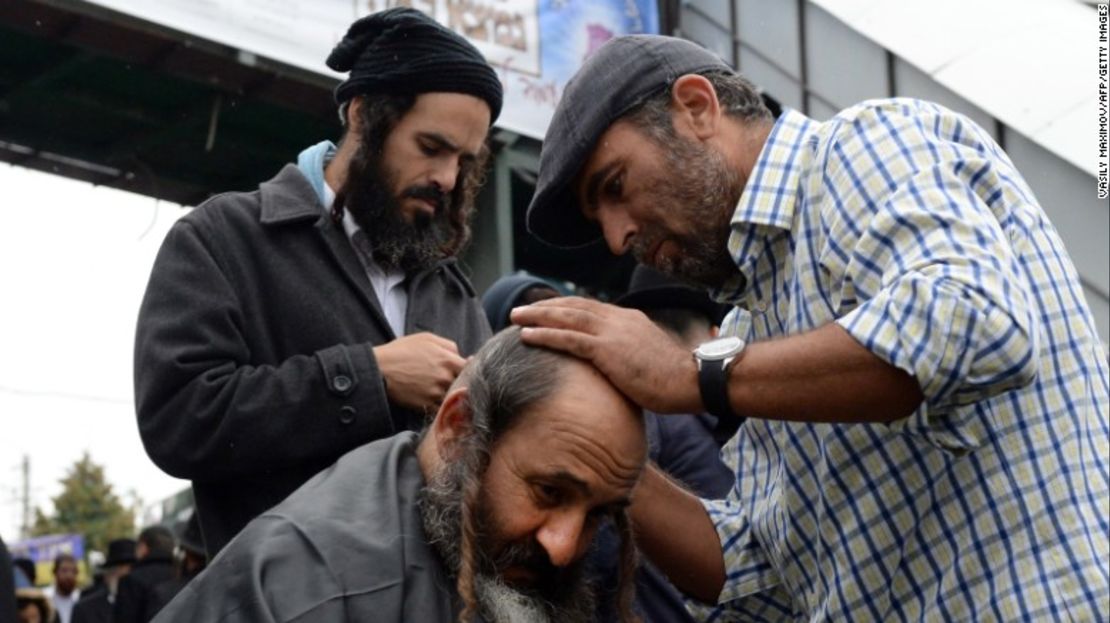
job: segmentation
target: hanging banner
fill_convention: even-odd
[[[53,562],[56,556],[63,554],[71,555],[80,560],[84,558],[84,536],[73,534],[61,534],[29,538],[8,545],[11,556],[29,558],[36,562]]]
[[[657,2],[653,0],[372,0],[366,13],[396,6],[408,6],[422,11],[469,39],[497,69],[505,89],[505,106],[497,125],[541,140],[566,83],[588,55],[613,36],[641,33],[657,34],[659,30]]]
[[[636,33],[659,33],[657,0],[166,0],[85,0],[91,3],[192,36],[222,44],[242,51],[316,73],[341,78],[324,66],[324,59],[355,19],[386,8],[406,6],[420,10],[469,39],[498,71],[505,88],[505,104],[498,126],[538,139],[542,138],[564,85],[590,53],[613,36]]]
[[[36,575],[40,585],[52,582],[53,564],[55,559],[58,555],[65,554],[71,555],[77,560],[78,572],[78,580],[81,584],[86,581],[88,577],[85,560],[84,536],[75,534],[57,534],[30,538],[7,544],[12,558],[28,558],[34,562],[36,569]],[[33,582],[37,578],[27,578]]]

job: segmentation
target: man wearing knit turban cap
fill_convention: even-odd
[[[327,168],[326,179],[338,192],[332,209],[336,219],[341,219],[346,209],[367,235],[376,263],[410,272],[458,251],[469,237],[467,223],[484,149],[484,137],[502,108],[502,86],[495,72],[471,43],[421,12],[408,8],[393,8],[357,20],[327,58],[327,65],[337,71],[349,71],[349,77],[335,88],[335,98],[348,131],[334,161]],[[433,132],[421,125],[433,122],[452,124],[457,138],[448,137],[441,128]],[[470,150],[459,140],[465,136],[474,144]],[[413,210],[412,203],[425,202]],[[470,111],[472,119],[461,114]]]
[[[398,94],[417,94],[431,92],[449,92],[470,94],[483,100],[489,105],[491,124],[498,117],[502,104],[502,86],[494,71],[474,46],[459,35],[417,10],[406,8],[395,8],[365,17],[355,22],[329,55],[326,65],[337,72],[350,72],[350,77],[335,88],[336,103],[342,104],[358,95],[381,93]]]
[[[423,427],[425,413],[434,413],[466,361],[490,335],[488,322],[456,258],[470,238],[469,221],[487,157],[486,137],[502,106],[502,87],[493,69],[467,40],[415,10],[392,9],[357,20],[327,58],[329,68],[350,74],[334,91],[344,127],[338,146],[327,140],[312,146],[255,191],[216,195],[179,220],[166,238],[152,272],[139,318],[135,353],[137,415],[144,444],[152,459],[169,474],[191,480],[208,553],[213,556],[245,525],[351,449],[371,441]]]

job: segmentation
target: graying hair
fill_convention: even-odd
[[[724,113],[745,122],[760,121],[773,121],[773,116],[756,87],[741,75],[730,71],[712,70],[700,74],[710,81],[716,92],[719,105]],[[673,82],[661,90],[627,112],[622,118],[630,121],[659,143],[666,144],[675,138],[671,108]]]
[[[502,331],[489,340],[478,353],[467,371],[464,379],[468,387],[468,405],[472,413],[471,440],[480,447],[487,448],[504,434],[532,406],[550,397],[559,386],[562,368],[572,358],[550,350],[526,345],[520,339],[520,327],[511,327]]]

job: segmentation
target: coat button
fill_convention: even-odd
[[[355,408],[351,406],[344,406],[340,408],[339,420],[343,424],[348,425],[354,422],[357,412]]]
[[[339,375],[333,378],[333,388],[339,392],[347,392],[352,386],[352,381],[349,376]]]

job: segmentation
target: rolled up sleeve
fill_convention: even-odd
[[[984,434],[982,422],[974,422],[975,410],[959,408],[1034,381],[1037,371],[1037,336],[1025,279],[1013,248],[1013,241],[1003,227],[1007,214],[995,214],[967,180],[989,175],[990,162],[959,161],[919,171],[905,179],[860,229],[860,235],[852,251],[853,279],[863,301],[837,322],[865,347],[884,360],[914,376],[926,399],[914,415],[892,424],[894,428],[922,435],[945,450],[968,450],[978,446]]]

